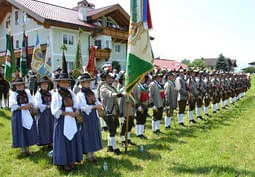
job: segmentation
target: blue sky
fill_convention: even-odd
[[[255,60],[255,52],[254,48],[255,44],[255,10],[255,0],[150,0],[152,13],[153,27],[151,34],[155,39],[152,44],[155,56],[160,56],[160,58],[180,60],[186,58],[191,60],[202,57],[207,58],[216,58],[221,52],[224,56],[236,59],[240,69],[248,65],[247,63]],[[89,0],[95,4],[97,8],[108,5],[119,3],[128,13],[130,10],[129,0]],[[77,0],[42,0],[52,3],[69,7],[76,6]]]

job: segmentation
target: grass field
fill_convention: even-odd
[[[6,110],[0,110],[0,177],[10,176],[13,177],[21,177],[76,176],[107,176],[111,177],[126,176],[130,177],[153,176],[161,177],[204,176],[209,176],[216,177],[227,176],[231,177],[238,176],[246,176],[255,177],[255,110],[255,87],[254,83],[253,86],[246,96],[234,106],[230,106],[227,110],[223,110],[212,118],[205,121],[201,121],[195,125],[191,125],[185,128],[180,128],[176,125],[176,114],[175,117],[175,124],[173,121],[171,130],[165,130],[161,121],[161,129],[163,133],[158,136],[153,134],[151,130],[151,119],[147,120],[146,129],[145,133],[149,140],[140,140],[136,138],[135,134],[132,134],[132,139],[138,146],[129,146],[127,155],[116,156],[111,153],[106,153],[106,133],[103,133],[105,148],[96,154],[98,159],[98,164],[91,164],[85,160],[83,164],[79,165],[77,170],[69,173],[67,173],[52,165],[47,153],[37,146],[33,146],[30,150],[34,153],[29,157],[25,158],[19,158],[20,150],[11,148],[10,112]],[[105,160],[109,169],[105,172],[102,167]],[[144,152],[139,152],[139,144],[144,144]],[[119,136],[117,141],[120,142]]]

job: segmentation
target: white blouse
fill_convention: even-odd
[[[79,109],[84,112],[88,115],[90,114],[94,105],[88,105],[86,100],[85,95],[81,90],[79,93],[78,91],[77,97],[78,109]],[[95,96],[96,100],[95,105],[97,105],[101,104]]]

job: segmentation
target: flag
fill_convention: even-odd
[[[7,34],[6,37],[6,60],[5,65],[4,78],[10,82],[12,82],[15,78],[16,74],[15,76],[16,70],[16,64],[13,48],[13,44],[12,39],[13,39],[11,35],[9,34]]]
[[[67,68],[67,64],[64,52],[64,51],[63,49],[62,56],[62,72],[64,73],[68,73]]]
[[[31,67],[33,71],[37,72],[42,75],[44,75],[44,74],[41,69],[44,63],[43,59],[43,55],[40,44],[39,37],[38,33],[37,32],[36,42],[33,53]]]
[[[95,59],[96,53],[96,49],[94,45],[93,44],[90,51],[90,55],[88,63],[85,70],[90,73],[93,77],[96,76],[97,73],[96,68]]]
[[[80,40],[78,40],[77,48],[76,52],[76,56],[74,65],[74,69],[77,69],[81,72],[83,72],[82,61],[81,49],[80,44]]]
[[[21,54],[20,65],[20,75],[21,77],[25,77],[28,73],[28,68],[27,59],[28,55],[27,51],[28,53],[28,48],[27,44],[28,44],[27,42],[28,38],[25,33],[24,31],[23,35],[22,48]]]
[[[45,72],[46,72],[45,74],[50,78],[51,78],[52,66],[51,54],[49,40],[47,42],[46,54],[45,55],[44,64]]]
[[[140,80],[149,72],[153,70],[153,56],[150,41],[149,31],[148,30],[152,28],[152,24],[149,4],[149,0],[131,0],[131,16],[129,32],[128,43],[127,65],[126,68],[125,90],[128,95],[130,95],[131,91]]]

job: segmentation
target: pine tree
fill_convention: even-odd
[[[217,70],[228,71],[228,67],[227,62],[225,58],[221,53],[219,56],[219,57],[216,62],[216,68]]]

